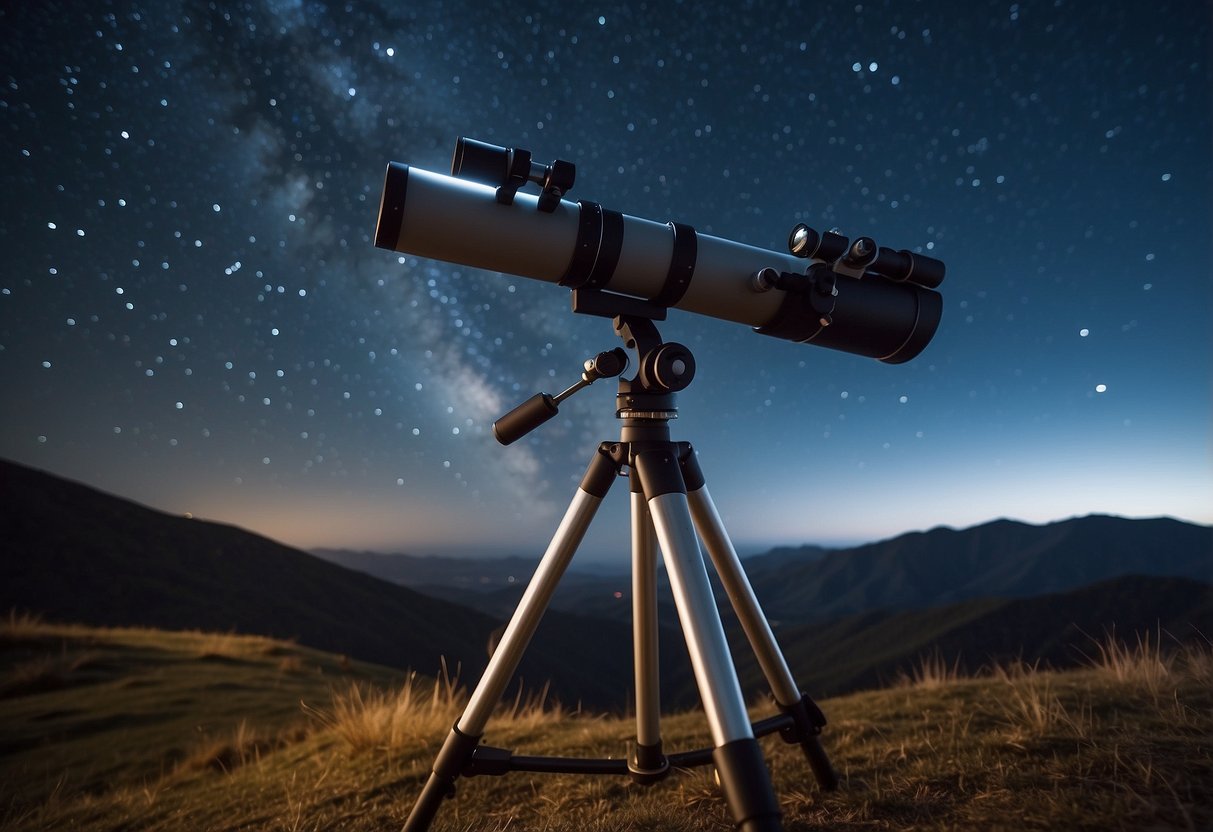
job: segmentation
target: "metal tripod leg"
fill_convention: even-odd
[[[668,443],[635,454],[633,465],[639,477],[665,561],[675,601],[715,749],[712,758],[737,828],[745,832],[778,832],[782,829],[779,809],[762,752],[753,733],[692,522],[686,492],[674,444]]]
[[[636,745],[627,763],[632,778],[641,784],[655,782],[666,774],[669,764],[662,752],[660,725],[660,687],[656,580],[657,558],[657,540],[646,501],[637,477],[633,475],[631,492],[632,548],[633,646],[636,719]]]
[[[423,832],[429,827],[443,799],[453,793],[455,781],[470,762],[491,714],[516,670],[561,578],[618,471],[618,465],[604,453],[596,451],[582,482],[552,539],[462,715],[453,727],[435,761],[430,775],[404,826],[404,832]]]
[[[693,454],[682,461],[688,490],[687,497],[694,525],[707,550],[777,703],[784,712],[792,716],[796,729],[784,737],[799,744],[821,788],[828,791],[838,788],[838,778],[817,736],[826,720],[814,702],[800,690],[793,677],[712,500]]]

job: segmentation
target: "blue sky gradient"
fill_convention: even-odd
[[[445,173],[456,136],[466,135],[577,163],[573,198],[779,250],[796,221],[930,254],[947,262],[942,326],[922,356],[900,367],[758,336],[737,325],[674,311],[661,332],[695,350],[700,374],[681,400],[674,436],[694,442],[724,520],[743,551],[777,543],[864,541],[941,524],[963,526],[1002,516],[1039,522],[1095,512],[1213,522],[1210,433],[1213,323],[1212,29],[1207,7],[1161,2],[1145,16],[1129,3],[905,3],[746,4],[668,3],[625,7],[573,2],[523,4],[480,15],[479,4],[141,3],[124,1],[63,14],[33,3],[0,10],[5,83],[0,93],[0,241],[8,254],[0,278],[0,454],[164,509],[238,524],[293,544],[434,553],[529,553],[545,546],[597,442],[617,436],[609,381],[564,404],[560,417],[509,449],[492,441],[492,419],[536,391],[558,392],[577,378],[584,358],[617,345],[606,321],[573,317],[560,287],[383,252],[371,244],[384,167],[390,159]],[[614,494],[585,547],[588,558],[626,558],[626,498]]]

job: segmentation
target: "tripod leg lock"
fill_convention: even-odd
[[[766,763],[757,740],[745,737],[717,747],[712,755],[721,788],[733,814],[736,827],[741,832],[782,832],[781,811],[773,791]]]
[[[404,826],[404,832],[426,832],[443,800],[455,796],[455,781],[461,774],[471,759],[480,740],[480,736],[473,736],[462,733],[456,724],[448,735],[433,765],[432,771]]]
[[[820,734],[827,721],[823,712],[809,696],[802,693],[802,698],[794,704],[789,706],[780,706],[780,710],[792,719],[792,723],[780,730],[780,735],[784,742],[791,744],[797,744]]]
[[[472,759],[481,737],[468,735],[461,732],[456,724],[447,737],[433,765],[433,774],[451,782],[461,775]]]
[[[600,499],[605,497],[610,487],[619,473],[622,463],[621,443],[614,443],[602,442],[591,460],[580,485],[581,490]]]

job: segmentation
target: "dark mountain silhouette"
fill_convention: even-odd
[[[785,562],[770,570],[757,563],[747,571],[769,617],[791,623],[828,619],[872,610],[922,608],[982,597],[1024,598],[1074,589],[1127,574],[1184,577],[1202,581],[1213,581],[1213,529],[1168,518],[1135,520],[1095,515],[1038,526],[1003,519],[963,530],[944,528],[901,535],[892,539],[830,553],[805,563]]]
[[[810,544],[792,547],[788,546],[776,547],[764,553],[754,555],[743,559],[748,573],[774,572],[790,564],[801,565],[817,561],[838,550],[838,547],[826,547]]]
[[[1003,519],[962,530],[943,528],[908,534],[850,549],[828,550],[813,546],[780,549],[744,560],[745,570],[769,618],[788,625],[875,611],[932,607],[975,598],[1023,598],[1075,589],[1126,575],[1159,575],[1213,581],[1213,529],[1168,518],[1137,520],[1095,515],[1038,526]],[[444,566],[432,559],[345,552],[333,556],[432,595],[504,615],[516,605],[526,581],[508,582],[513,567],[498,568],[486,560]],[[553,598],[553,608],[625,622],[631,620],[629,576],[568,575]],[[664,623],[676,623],[662,572],[659,599]]]
[[[821,623],[775,629],[790,667],[805,689],[823,695],[883,686],[903,675],[911,675],[924,657],[939,657],[949,667],[956,665],[961,671],[974,672],[992,664],[1020,661],[1058,668],[1082,665],[1098,653],[1097,643],[1111,633],[1124,643],[1135,645],[1139,636],[1159,641],[1164,651],[1185,643],[1208,644],[1213,637],[1213,584],[1182,578],[1150,576],[1124,576],[1068,592],[1025,599],[980,599],[947,606],[898,612],[871,612]],[[760,673],[740,637],[733,639],[741,675],[751,689],[762,689]]]
[[[388,554],[359,550],[320,548],[309,551],[315,556],[425,593],[443,597],[431,589],[450,589],[460,599],[473,598],[478,594],[489,595],[505,590],[517,589],[519,595],[535,569],[538,553],[528,557],[459,557],[421,556],[405,553]],[[561,587],[588,585],[592,586],[619,581],[630,583],[629,572],[586,573],[579,570],[578,561],[574,559],[561,581]]]
[[[503,619],[425,595],[328,562],[235,527],[169,515],[33,469],[0,460],[0,610],[15,609],[42,614],[49,619],[98,625],[229,631],[296,639],[302,644],[390,666],[436,674],[443,656],[451,666],[462,664],[464,682],[475,682],[486,664],[489,635],[501,625]],[[627,700],[632,674],[630,628],[549,609],[518,673],[534,688],[551,678],[552,692],[567,704],[614,706]]]

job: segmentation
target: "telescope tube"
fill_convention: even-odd
[[[609,210],[594,202],[561,200],[550,213],[537,210],[538,197],[519,191],[510,205],[498,202],[494,187],[393,162],[387,168],[375,238],[377,247],[437,260],[530,278],[573,288],[599,289],[750,326],[761,333],[874,358],[886,363],[902,363],[916,356],[934,336],[943,305],[939,293],[911,283],[895,283],[873,275],[857,278],[837,274],[833,311],[826,326],[806,294],[780,289],[757,290],[752,277],[763,268],[804,276],[806,260],[706,234],[679,223],[661,223]]]

